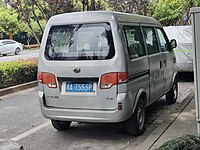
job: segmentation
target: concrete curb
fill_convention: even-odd
[[[38,83],[37,81],[33,81],[31,82],[30,82],[14,86],[2,89],[0,89],[0,96],[2,96],[16,92],[23,90],[25,90],[29,88],[35,87],[39,84]]]
[[[177,118],[180,114],[190,102],[194,97],[194,93],[193,91],[177,106],[179,107],[172,108],[170,115],[168,117],[164,116],[167,114],[164,114],[160,116],[159,116],[157,120],[163,120],[161,119],[165,118],[164,121],[161,121],[160,125],[152,132],[150,136],[148,136],[148,138],[140,145],[138,149],[141,150],[150,150],[157,141],[164,133]]]

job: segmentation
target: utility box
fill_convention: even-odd
[[[193,43],[193,58],[194,68],[195,92],[196,111],[196,115],[197,125],[198,136],[200,137],[200,7],[192,7],[190,11],[192,18],[192,27]]]

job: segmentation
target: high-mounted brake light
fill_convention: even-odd
[[[37,79],[39,83],[45,84],[50,88],[57,88],[56,81],[56,79],[54,75],[50,73],[48,73],[38,72],[37,75]]]
[[[102,89],[108,89],[112,87],[114,85],[125,83],[128,81],[128,73],[126,72],[115,72],[111,73],[104,74],[101,76],[100,87]]]

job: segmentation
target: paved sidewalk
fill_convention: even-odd
[[[186,97],[184,99],[180,104],[181,105],[171,105],[170,109],[169,114],[165,113],[161,114],[157,121],[159,125],[158,126],[146,140],[138,147],[137,146],[137,150],[154,150],[159,147],[164,143],[168,141],[176,138],[186,134],[192,134],[197,135],[197,129],[196,116],[195,103],[194,92],[190,90],[190,94]]]
[[[193,98],[190,102],[179,115],[176,119],[170,126],[160,137],[153,145],[154,146],[151,146],[150,150],[154,150],[154,149],[159,147],[160,146],[164,143],[170,140],[181,136],[187,134],[192,134],[197,135],[197,129],[196,116],[195,103],[195,99]]]

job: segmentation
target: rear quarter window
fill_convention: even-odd
[[[115,54],[112,34],[111,31],[111,27],[109,23],[101,23],[99,24],[86,24],[72,25],[68,25],[52,26],[49,33],[45,49],[45,58],[48,60],[100,60],[104,60],[113,58]]]
[[[145,48],[144,49],[144,44],[141,31],[140,28],[141,27],[135,26],[124,26],[124,31],[126,39],[129,52],[129,54],[131,59],[140,57],[146,55]]]

